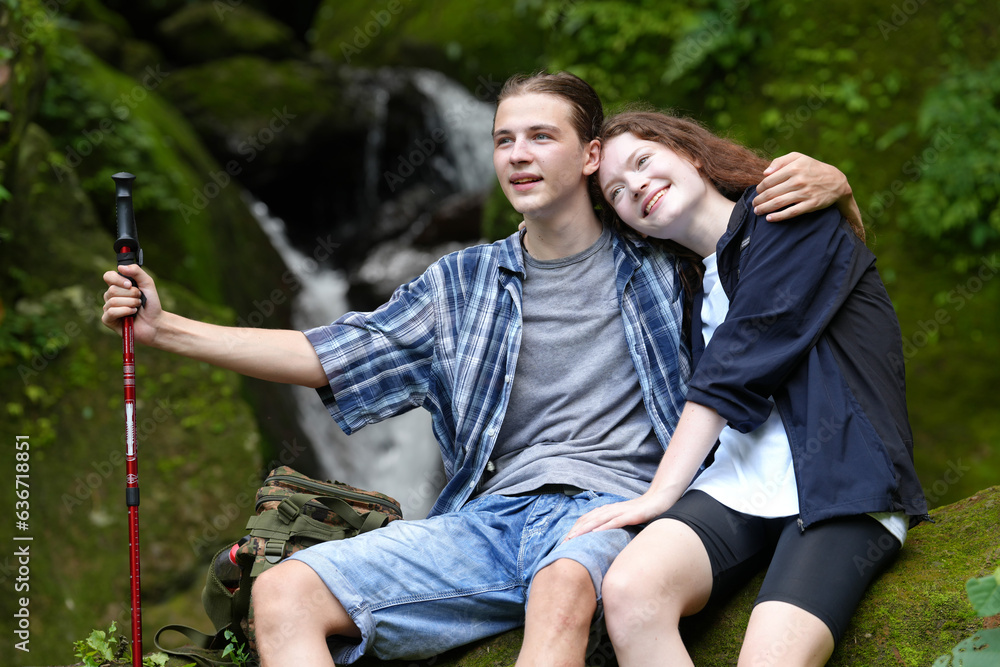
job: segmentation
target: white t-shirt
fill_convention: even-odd
[[[693,482],[690,488],[701,490],[729,508],[748,515],[769,518],[793,516],[799,513],[797,489],[789,441],[778,411],[775,406],[765,422],[755,430],[744,434],[728,426],[723,428],[713,463]],[[706,268],[703,284],[704,294],[702,309],[702,335],[707,346],[718,326],[725,320],[729,307],[729,300],[719,280],[716,254],[702,260]],[[902,544],[905,540],[908,525],[904,512],[870,514],[887,528]]]

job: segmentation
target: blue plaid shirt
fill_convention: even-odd
[[[448,481],[429,515],[458,510],[475,490],[492,452],[506,410],[521,339],[521,304],[524,267],[518,233],[499,242],[468,248],[442,257],[415,280],[397,289],[389,301],[372,313],[350,312],[331,324],[304,332],[317,351],[330,383],[318,390],[329,412],[346,433],[420,406],[432,413],[432,428],[440,446]],[[663,447],[668,443],[682,409],[690,365],[687,353],[681,346],[681,293],[673,256],[658,248],[612,234],[617,288],[627,340],[654,430]]]

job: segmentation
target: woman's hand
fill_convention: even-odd
[[[566,536],[567,540],[586,533],[648,523],[668,509],[662,502],[647,493],[634,499],[604,506],[591,511],[579,518]]]

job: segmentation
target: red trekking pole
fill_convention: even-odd
[[[123,376],[126,423],[126,501],[129,515],[129,528],[132,652],[132,667],[142,667],[142,643],[138,516],[139,496],[136,433],[135,369],[133,327],[134,315],[123,318]],[[133,264],[142,265],[142,251],[139,245],[133,213],[132,186],[135,176],[129,173],[121,172],[112,176],[116,186],[118,237],[114,244],[118,266]],[[145,305],[145,296],[141,295],[141,305]]]

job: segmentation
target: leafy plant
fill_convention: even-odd
[[[728,0],[697,0],[673,4],[665,11],[662,0],[518,0],[515,10],[538,15],[539,24],[548,35],[548,64],[550,69],[569,69],[590,82],[605,100],[658,99],[657,89],[671,88],[675,94],[699,88],[702,78],[693,72],[728,71],[759,43],[762,34],[748,18],[756,12],[750,3],[739,3]]]
[[[99,667],[104,664],[122,659],[126,650],[131,650],[125,637],[116,635],[117,628],[116,623],[112,621],[107,631],[94,629],[88,638],[74,642],[75,654],[83,663],[87,667]]]
[[[901,194],[909,209],[901,221],[906,228],[936,241],[945,241],[957,251],[977,257],[984,247],[1000,240],[1000,79],[1000,59],[981,69],[965,65],[955,66],[940,85],[928,92],[919,112],[918,129],[925,141],[924,149],[909,162],[912,183]]]
[[[107,630],[93,630],[89,636],[85,639],[74,642],[75,656],[80,659],[85,667],[99,667],[110,664],[130,665],[132,660],[131,645],[127,637],[117,634],[117,624],[113,620]],[[170,657],[160,651],[143,657],[142,664],[146,667],[165,667]],[[196,667],[194,663],[189,663],[186,667]]]
[[[224,633],[224,637],[230,642],[224,649],[221,656],[223,658],[229,656],[233,663],[241,667],[250,661],[250,656],[245,647],[236,637],[232,631],[227,629]]]
[[[951,654],[942,655],[933,663],[933,667],[993,667],[1000,662],[1000,628],[981,630],[961,642],[953,649]],[[966,590],[970,601],[980,617],[986,617],[1000,614],[1000,567],[990,576],[970,579],[966,584]]]

